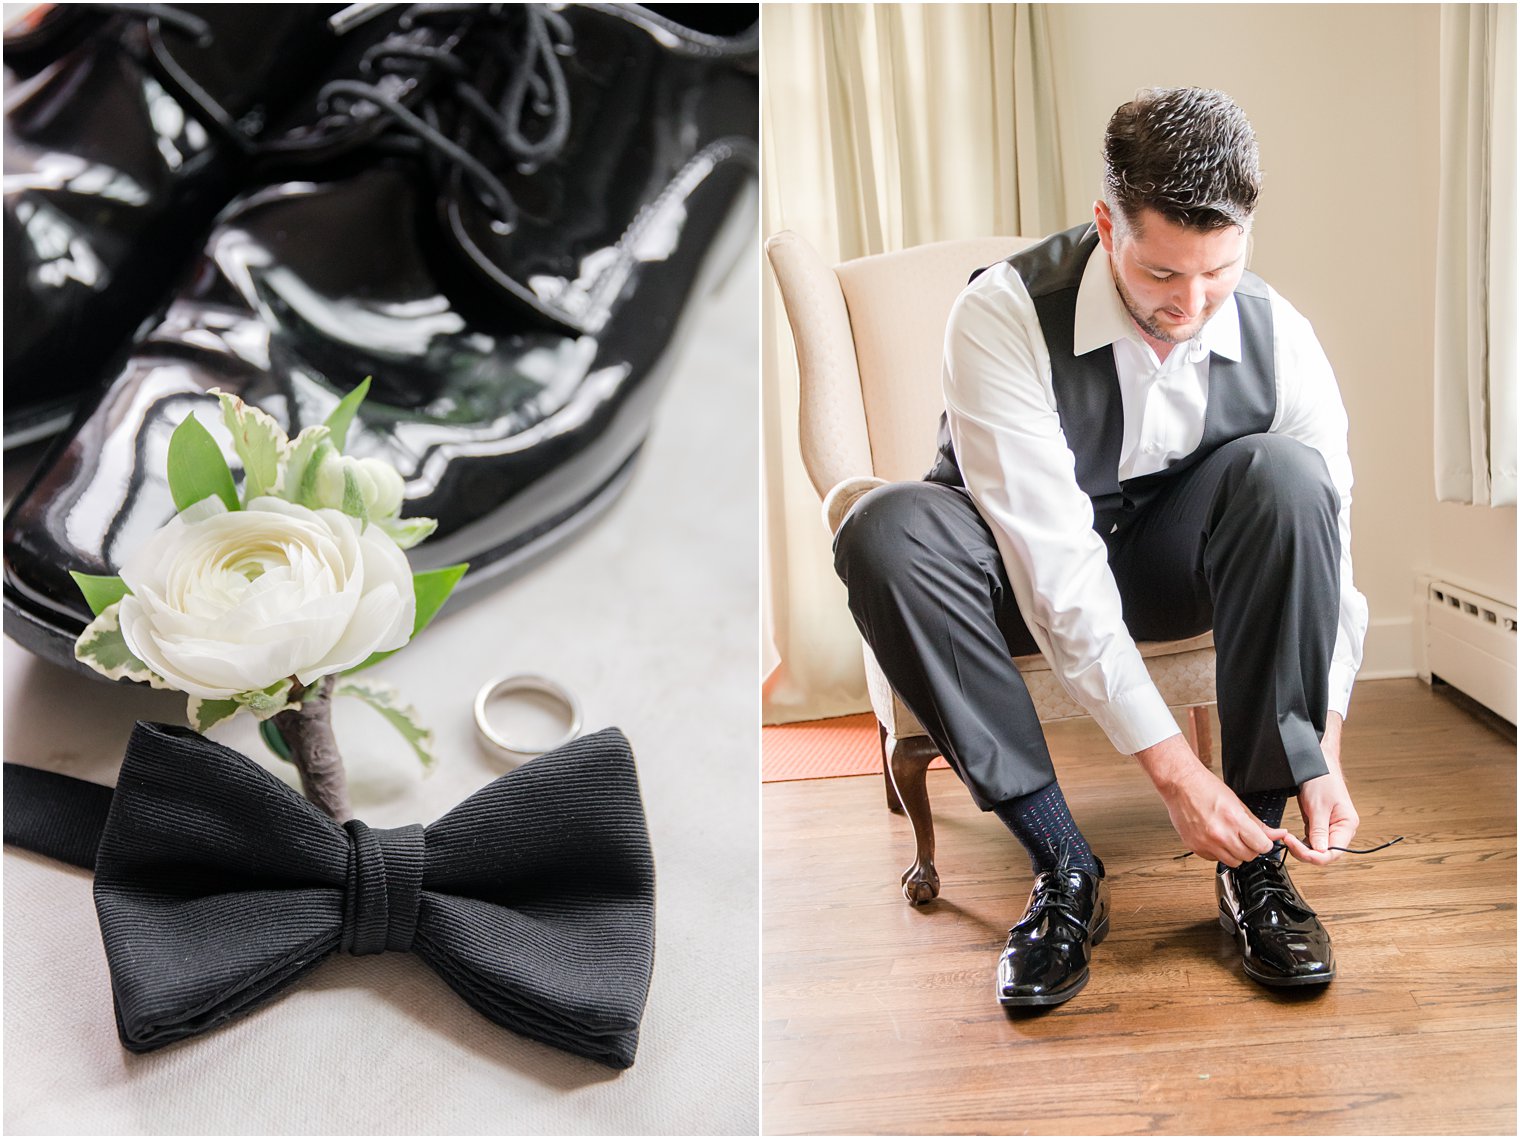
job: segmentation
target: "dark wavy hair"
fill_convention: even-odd
[[[1199,88],[1154,88],[1141,91],[1133,100],[1120,106],[1110,119],[1104,138],[1104,182],[1106,202],[1132,227],[1146,207],[1181,225],[1204,231],[1249,225],[1262,184],[1256,136],[1243,111],[1223,92]]]

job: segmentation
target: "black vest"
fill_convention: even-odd
[[[1124,432],[1123,403],[1111,345],[1078,356],[1072,351],[1077,293],[1089,257],[1100,242],[1095,226],[1088,225],[1061,232],[1007,258],[1032,298],[1049,354],[1058,417],[1074,458],[1077,483],[1093,502],[1095,529],[1106,538],[1165,483],[1232,439],[1268,432],[1276,411],[1273,329],[1267,286],[1258,276],[1246,271],[1235,291],[1241,331],[1242,360],[1238,363],[1217,355],[1211,356],[1204,428],[1198,448],[1162,471],[1121,482],[1118,476]],[[956,486],[965,486],[942,413],[937,458],[926,479]]]

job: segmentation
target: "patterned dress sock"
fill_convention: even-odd
[[[1069,866],[1100,874],[1099,864],[1073,818],[1058,783],[1053,782],[1042,790],[996,804],[992,810],[1022,844],[1030,856],[1032,869],[1037,873],[1055,868],[1064,849],[1069,853]]]
[[[1280,827],[1287,800],[1297,794],[1297,788],[1288,788],[1242,793],[1240,797],[1245,806],[1266,826],[1274,828]],[[1281,849],[1281,843],[1274,843],[1273,855]],[[1220,862],[1218,869],[1222,870],[1227,868]]]

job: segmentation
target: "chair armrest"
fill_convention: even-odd
[[[886,485],[886,480],[872,476],[857,476],[844,479],[827,492],[822,503],[822,515],[830,535],[836,533],[845,516],[860,497],[879,486]]]
[[[837,274],[804,239],[790,231],[782,231],[766,241],[765,250],[775,277],[792,334],[799,375],[799,445],[808,476],[820,497],[843,479],[874,470],[850,317]]]

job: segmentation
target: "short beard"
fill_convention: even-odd
[[[1197,335],[1204,322],[1200,321],[1199,328],[1187,335],[1179,338],[1174,332],[1169,332],[1150,318],[1143,315],[1117,273],[1111,268],[1111,273],[1118,293],[1133,321],[1145,334],[1158,341],[1174,345],[1185,343]]]

